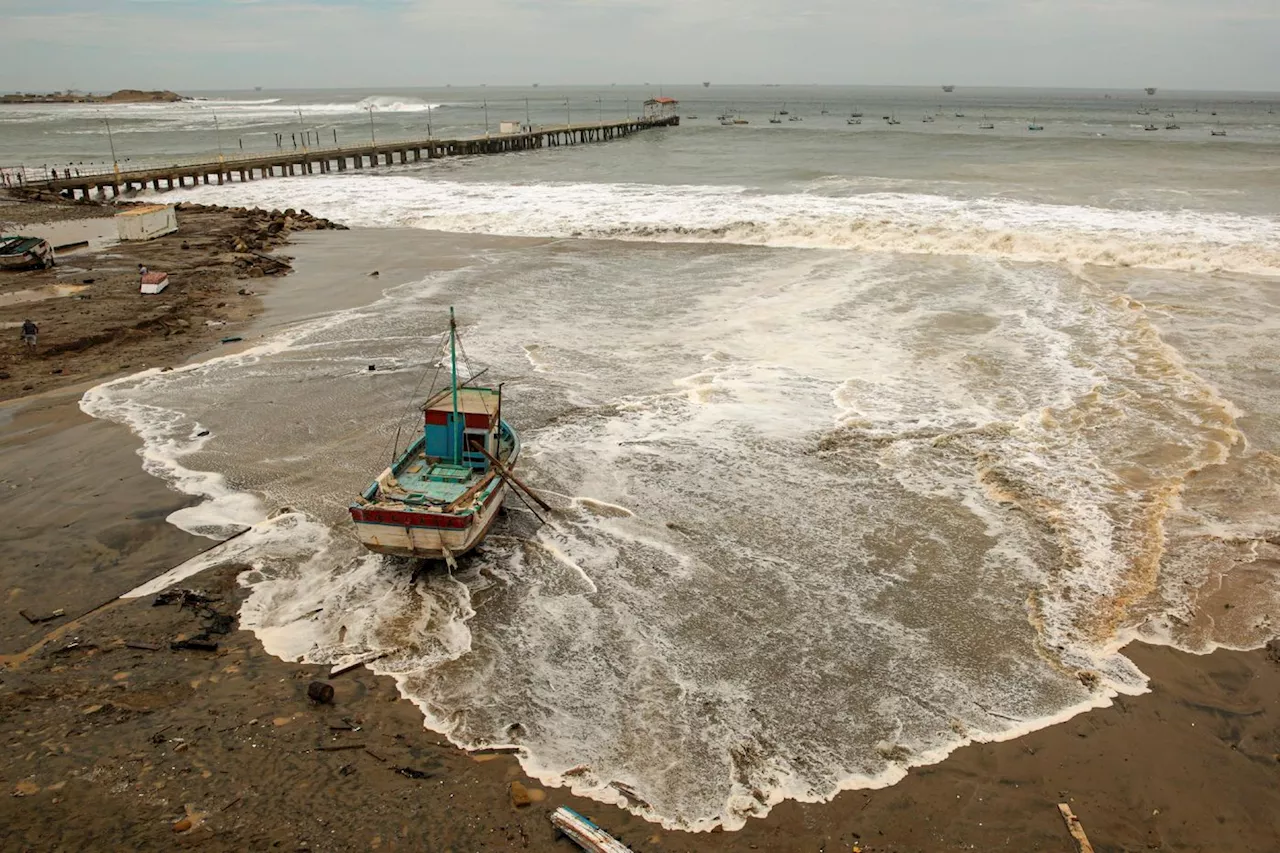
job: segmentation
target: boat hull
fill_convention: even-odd
[[[450,518],[467,522],[463,527],[441,526],[431,522],[436,519],[424,516],[421,523],[414,523],[411,513],[402,512],[400,505],[376,504],[352,512],[358,538],[368,550],[387,555],[421,559],[436,559],[457,558],[479,546],[487,535],[501,508],[508,486],[503,481],[494,490],[481,510],[466,516],[458,515]],[[373,521],[368,518],[380,516],[389,520]]]

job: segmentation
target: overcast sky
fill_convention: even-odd
[[[0,0],[5,49],[0,54],[0,90],[109,90],[123,87],[193,89],[371,87],[500,84],[697,83],[785,83],[1038,86],[1280,91],[1280,0]]]

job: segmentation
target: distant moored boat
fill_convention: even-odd
[[[954,92],[955,88],[954,85],[945,84],[941,87],[944,92],[949,93]]]
[[[1144,91],[1147,95],[1151,96],[1155,95],[1157,91],[1157,87],[1146,87]]]

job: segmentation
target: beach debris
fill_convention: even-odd
[[[225,344],[240,342],[244,339],[240,336],[229,336],[221,339],[220,343]],[[241,293],[245,295],[245,291],[242,290]]]
[[[64,609],[58,609],[46,615],[38,616],[34,616],[24,609],[20,609],[19,614],[31,624],[39,624],[60,618],[65,615]]]
[[[332,704],[334,697],[334,690],[333,686],[327,683],[318,681],[311,681],[307,689],[307,694],[310,700],[319,704]]]
[[[514,780],[510,783],[509,790],[510,798],[513,806],[517,808],[527,807],[532,804],[532,799],[527,788],[520,781]]]
[[[347,663],[335,666],[331,669],[329,677],[332,678],[364,665],[370,663],[380,660],[398,651],[398,649],[391,649],[374,652]]]
[[[40,791],[39,785],[29,780],[22,780],[17,783],[12,793],[13,797],[22,797],[34,795]]]
[[[614,788],[624,795],[631,803],[647,809],[651,809],[652,805],[643,798],[630,786],[624,783],[616,781],[609,782],[610,786]]]
[[[159,606],[176,603],[181,607],[203,605],[218,600],[197,590],[189,589],[171,589],[160,593],[153,599],[152,606]]]
[[[1275,663],[1280,664],[1280,639],[1273,639],[1268,641],[1265,647],[1268,659]]]
[[[151,651],[157,651],[162,648],[161,644],[136,641],[126,641],[124,644],[126,648]]]
[[[1079,820],[1074,814],[1067,803],[1059,803],[1057,807],[1061,814],[1069,832],[1076,844],[1078,853],[1094,853],[1094,849],[1088,839]]]
[[[171,642],[170,645],[171,650],[188,650],[216,652],[219,647],[218,643],[209,639],[204,635],[198,635],[196,636]]]
[[[432,774],[406,766],[394,768],[395,772],[412,779],[424,779],[431,778]]]
[[[633,853],[630,849],[601,829],[589,820],[568,807],[559,807],[551,814],[550,819],[554,827],[585,850],[595,853]]]
[[[349,744],[339,744],[325,745],[317,747],[317,751],[326,752],[333,752],[350,750],[355,749],[364,749],[366,744],[360,743],[353,743]]]

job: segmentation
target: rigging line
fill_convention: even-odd
[[[419,390],[428,370],[424,369],[409,398],[409,402],[405,410],[400,416],[397,423],[397,428],[390,456],[392,464],[394,462],[406,413],[412,409]],[[433,392],[442,366],[439,356],[441,350],[439,346],[436,353],[436,370],[432,380],[431,389]]]
[[[468,383],[474,380],[479,374],[475,373],[467,355],[460,334],[457,338],[457,345],[462,354],[463,360],[469,375]],[[487,395],[481,397],[481,402],[486,414],[491,416],[493,414],[489,409]]]
[[[508,490],[516,495],[530,512],[538,518],[540,522],[544,525],[548,523],[529,503],[521,493],[519,489],[513,487]]]

